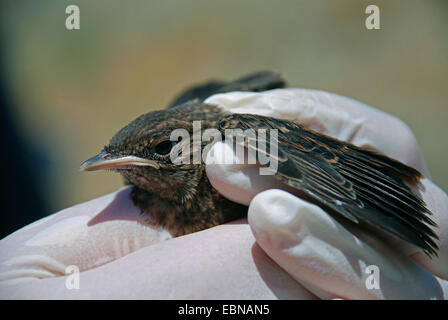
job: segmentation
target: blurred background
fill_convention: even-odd
[[[175,95],[190,85],[214,78],[233,79],[254,71],[265,69],[281,72],[293,87],[322,89],[352,97],[399,117],[409,125],[416,135],[435,182],[446,191],[448,187],[446,124],[448,117],[448,1],[362,1],[356,0],[322,1],[201,0],[127,1],[105,0],[87,1],[71,0],[9,1],[3,0],[0,6],[1,46],[0,77],[2,188],[2,237],[29,222],[67,207],[106,194],[122,186],[120,175],[106,172],[82,173],[77,170],[81,162],[99,151],[117,130],[141,114],[164,107]],[[375,3],[381,10],[381,30],[367,30],[365,26],[365,7]],[[65,27],[65,8],[72,3],[80,7],[81,29],[69,31]]]

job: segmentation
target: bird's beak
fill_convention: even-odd
[[[80,167],[80,171],[91,171],[107,169],[130,169],[137,166],[149,166],[154,168],[159,169],[158,163],[152,160],[141,158],[134,156],[116,156],[104,151],[97,155],[90,158],[82,163]]]

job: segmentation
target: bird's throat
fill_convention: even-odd
[[[206,179],[207,186],[200,186],[200,191],[192,199],[184,201],[174,201],[163,198],[158,195],[134,186],[131,195],[133,201],[136,206],[140,208],[142,214],[146,216],[149,224],[164,228],[174,237],[180,236],[216,226],[223,223],[245,217],[247,214],[247,207],[230,201],[221,196]]]

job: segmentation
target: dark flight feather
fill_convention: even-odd
[[[231,82],[227,82],[219,80],[210,81],[200,85],[192,87],[183,92],[170,103],[168,109],[185,103],[192,100],[197,100],[201,102],[207,98],[214,94],[236,91],[241,91],[260,92],[273,89],[284,88],[287,84],[280,74],[267,71],[261,71]]]
[[[434,240],[439,238],[428,225],[437,225],[428,217],[431,213],[425,205],[424,201],[415,195],[407,184],[417,184],[422,176],[417,170],[381,154],[363,149],[313,131],[294,122],[250,114],[233,114],[223,118],[219,125],[224,135],[225,129],[241,129],[241,134],[248,129],[278,129],[278,170],[275,174],[276,178],[308,195],[318,203],[335,211],[355,223],[362,221],[382,229],[423,249],[429,256],[436,255],[438,247]]]

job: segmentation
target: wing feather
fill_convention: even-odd
[[[437,235],[429,226],[437,226],[430,217],[431,212],[426,206],[423,200],[413,193],[408,184],[417,184],[422,176],[418,171],[402,163],[383,155],[357,147],[313,131],[293,122],[274,118],[247,114],[233,114],[224,117],[220,122],[220,128],[224,134],[226,129],[241,129],[239,134],[243,134],[246,129],[278,129],[278,169],[275,174],[276,178],[308,195],[318,203],[337,212],[353,222],[363,221],[380,228],[423,249],[429,256],[437,255]],[[251,145],[251,149],[270,155],[270,149],[257,148]],[[268,135],[263,143],[270,139]]]
[[[280,74],[269,71],[261,71],[249,75],[231,82],[227,82],[219,80],[214,80],[190,88],[180,94],[170,103],[168,108],[174,107],[195,99],[202,101],[214,94],[235,91],[244,91],[259,92],[278,88],[282,88],[286,86],[286,83]]]

